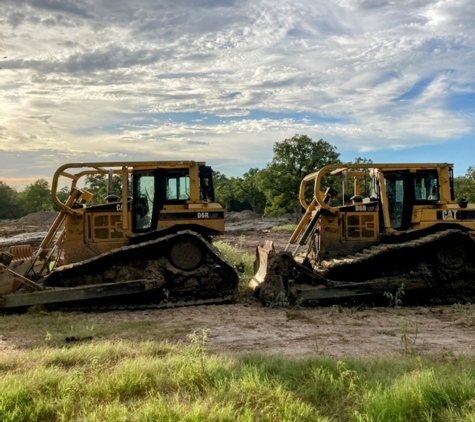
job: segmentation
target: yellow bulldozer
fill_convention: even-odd
[[[305,305],[332,303],[352,303],[364,300],[379,301],[383,298],[397,298],[415,302],[439,301],[444,302],[471,301],[475,296],[475,206],[464,199],[455,200],[453,164],[332,164],[306,176],[301,182],[299,198],[305,212],[283,252],[276,252],[272,241],[266,241],[257,247],[256,272],[250,284],[264,304],[295,302]]]
[[[215,199],[211,167],[202,162],[187,161],[72,163],[63,165],[55,172],[52,182],[52,199],[61,211],[36,252],[29,245],[11,246],[8,252],[0,252],[0,308],[9,309],[23,308],[35,305],[48,305],[75,308],[109,309],[148,306],[157,307],[229,302],[237,288],[239,279],[235,269],[211,243],[212,238],[224,232],[224,209]],[[101,176],[108,181],[108,195],[92,206],[93,195],[83,188],[87,176]],[[69,196],[61,202],[60,185],[65,179],[69,184]],[[113,183],[118,177],[121,187],[121,195],[114,194]]]

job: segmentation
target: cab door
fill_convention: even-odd
[[[414,206],[433,206],[439,199],[439,183],[437,170],[419,170],[414,172],[404,171],[398,171],[388,172],[384,174],[386,193],[388,204],[388,211],[391,228],[400,231],[410,229]]]
[[[384,174],[386,193],[388,203],[388,207],[387,211],[389,215],[390,224],[391,228],[399,231],[409,229],[411,222],[413,201],[414,191],[411,187],[409,171],[395,171],[393,172],[388,172]]]
[[[157,209],[158,201],[158,183],[157,170],[146,170],[144,171],[135,171],[133,174],[133,207],[132,211],[133,229],[133,233],[143,233],[151,231],[157,227],[159,214]]]
[[[133,177],[133,233],[146,233],[157,229],[162,210],[164,210],[164,206],[173,206],[185,209],[187,203],[190,199],[190,178],[188,169],[154,169],[156,170],[135,171]],[[167,215],[162,214],[162,218],[166,218]]]

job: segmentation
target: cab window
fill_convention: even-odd
[[[188,174],[182,173],[173,173],[167,174],[166,181],[166,201],[185,201],[190,199],[190,179]]]
[[[438,176],[436,172],[428,172],[424,173],[418,173],[414,174],[414,183],[415,201],[435,201],[439,199]]]

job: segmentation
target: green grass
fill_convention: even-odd
[[[293,231],[297,228],[297,224],[286,224],[284,225],[276,226],[271,229],[274,231]]]
[[[475,421],[475,367],[473,358],[448,358],[350,359],[338,361],[328,358],[293,359],[255,354],[238,357],[226,355],[213,356],[207,353],[205,330],[192,336],[188,347],[161,342],[98,342],[58,348],[46,346],[0,357],[0,421],[30,421],[231,421],[392,421]]]
[[[226,257],[228,262],[234,265],[244,265],[244,272],[239,274],[240,278],[238,291],[236,294],[237,297],[242,297],[252,295],[253,291],[249,286],[249,282],[254,274],[254,267],[255,255],[252,255],[243,251],[243,246],[245,242],[245,238],[242,234],[235,245],[220,241],[215,242],[214,244]]]
[[[190,334],[186,320],[168,329],[159,320],[127,321],[83,317],[79,322],[74,314],[47,313],[37,309],[35,314],[1,315],[0,326],[2,336],[8,338],[20,330],[32,349],[0,350],[0,422],[111,421],[228,421],[405,422],[475,422],[475,357],[436,356],[422,358],[413,353],[402,353],[398,358],[348,359],[314,358],[294,359],[259,354],[233,355],[210,355],[207,351],[207,330],[191,335],[189,346],[163,341],[177,333]],[[247,269],[244,278],[252,275],[253,256],[242,252],[243,237],[235,246],[216,242],[221,251],[234,263],[244,262]],[[466,316],[471,321],[475,311],[472,305],[454,305],[453,312]],[[401,327],[401,342],[412,335],[407,324]],[[64,342],[67,337],[75,337],[75,342]],[[121,341],[111,341],[116,335]]]
[[[159,317],[153,317],[136,320],[132,318],[119,318],[120,312],[111,313],[111,318],[108,313],[98,313],[82,314],[78,319],[78,314],[71,312],[48,312],[38,310],[34,313],[14,314],[0,314],[0,338],[4,337],[11,343],[19,347],[36,347],[41,346],[60,347],[74,343],[85,343],[93,341],[100,341],[120,339],[132,342],[153,341],[163,341],[167,339],[176,341],[190,333],[195,323],[191,320],[181,320],[174,323],[167,321],[161,321]]]
[[[254,272],[254,266],[255,256],[248,253],[244,252],[243,247],[246,240],[244,235],[241,235],[238,239],[235,245],[226,242],[220,241],[215,242],[214,244],[226,257],[231,264],[236,265],[243,263],[244,265],[244,273],[242,274],[242,278],[246,278],[248,279],[253,276]]]

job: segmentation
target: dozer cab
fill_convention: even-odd
[[[162,162],[124,162],[65,164],[55,172],[52,183],[52,199],[61,211],[36,252],[27,245],[10,247],[8,252],[0,253],[0,308],[21,308],[33,305],[48,305],[98,309],[130,308],[144,306],[156,307],[226,302],[230,300],[238,285],[239,278],[235,269],[211,243],[213,236],[224,233],[224,209],[215,199],[211,168],[202,162],[186,161],[166,161]],[[86,176],[102,176],[108,180],[108,195],[98,204],[92,206],[93,195],[83,188]],[[69,195],[66,200],[60,201],[60,182],[69,180]],[[119,180],[121,195],[113,194],[113,182]]]
[[[299,198],[305,212],[283,252],[276,252],[272,241],[266,241],[257,247],[256,272],[250,284],[264,304],[296,302],[308,306],[336,302],[349,304],[368,300],[378,302],[384,297],[389,298],[405,295],[404,300],[419,302],[439,301],[443,302],[470,301],[475,297],[475,206],[464,199],[455,200],[453,168],[452,164],[334,164],[323,167],[320,171],[307,175],[301,182]]]

